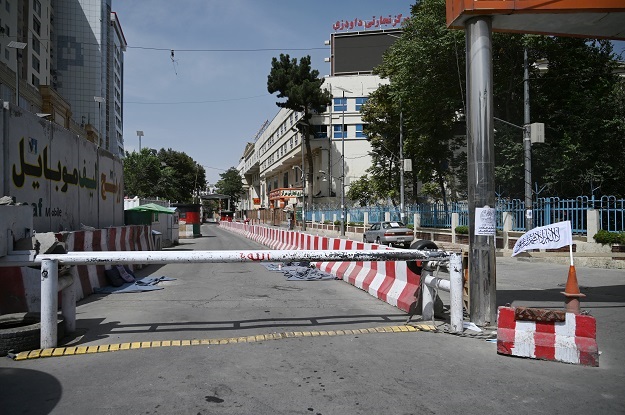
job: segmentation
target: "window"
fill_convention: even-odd
[[[37,15],[41,16],[41,4],[39,0],[33,0],[33,9],[37,14]]]
[[[283,188],[287,188],[289,187],[288,182],[288,172],[285,172],[283,175]]]
[[[334,130],[333,138],[346,138],[347,136],[347,124],[343,125],[339,124],[340,125],[333,125],[333,132]]]
[[[325,125],[314,125],[313,128],[313,133],[315,138],[328,138],[327,126]]]
[[[38,87],[39,85],[39,79],[33,74],[31,74],[31,82],[33,86]]]
[[[356,127],[356,137],[359,138],[366,138],[366,136],[364,132],[363,131],[363,125],[361,124],[357,124]]]
[[[34,56],[32,58],[32,68],[38,72],[40,72],[40,62],[38,58]]]
[[[11,6],[10,8],[10,3],[11,2],[7,1],[5,3],[5,8],[7,12],[10,12]]]
[[[41,29],[41,24],[37,18],[33,16],[33,31],[38,35],[40,35]]]
[[[346,111],[347,111],[347,98],[335,98],[333,99],[334,103],[334,108],[332,109],[336,112],[341,111],[339,112]]]
[[[40,54],[40,43],[38,39],[34,37],[32,39],[32,47],[33,51],[38,52],[36,53]]]
[[[361,98],[356,98],[356,104],[355,109],[356,111],[360,111],[361,108],[363,104],[364,104],[367,102],[368,98],[364,97],[359,97]]]

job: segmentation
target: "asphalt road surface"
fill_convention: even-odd
[[[147,267],[139,272],[142,276],[168,276],[176,280],[162,282],[163,290],[132,294],[93,295],[79,303],[77,310],[77,335],[64,341],[64,346],[98,348],[122,344],[138,345],[137,349],[91,353],[17,361],[0,357],[0,414],[367,414],[625,414],[625,273],[621,270],[577,269],[579,284],[588,295],[581,306],[597,317],[600,368],[588,367],[497,355],[495,344],[481,339],[420,331],[361,332],[366,328],[403,327],[407,314],[340,280],[308,281],[287,281],[281,273],[268,270],[262,263],[233,264],[179,264]],[[564,305],[560,295],[569,267],[497,258],[498,303],[560,308]],[[211,225],[202,226],[203,238],[185,241],[175,249],[200,250],[265,249],[260,245]],[[145,347],[156,342],[162,347]]]

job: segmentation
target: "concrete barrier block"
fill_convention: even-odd
[[[566,312],[565,321],[532,321],[515,319],[515,307],[500,307],[498,311],[497,344],[497,350],[499,354],[545,360],[549,360],[591,366],[599,366],[599,354],[596,339],[596,321],[594,317],[587,315],[578,315]]]

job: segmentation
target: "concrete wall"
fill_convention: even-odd
[[[3,161],[0,171],[0,185],[1,195],[11,196],[18,202],[25,202],[33,207],[33,227],[38,232],[54,232],[80,229],[82,224],[96,228],[123,225],[123,167],[120,159],[90,142],[53,123],[38,117],[33,114],[5,103],[0,110],[0,139]]]

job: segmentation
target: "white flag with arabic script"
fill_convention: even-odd
[[[512,257],[524,251],[532,249],[554,249],[573,244],[572,243],[571,221],[564,221],[549,225],[535,228],[522,235],[517,241],[513,249]]]

